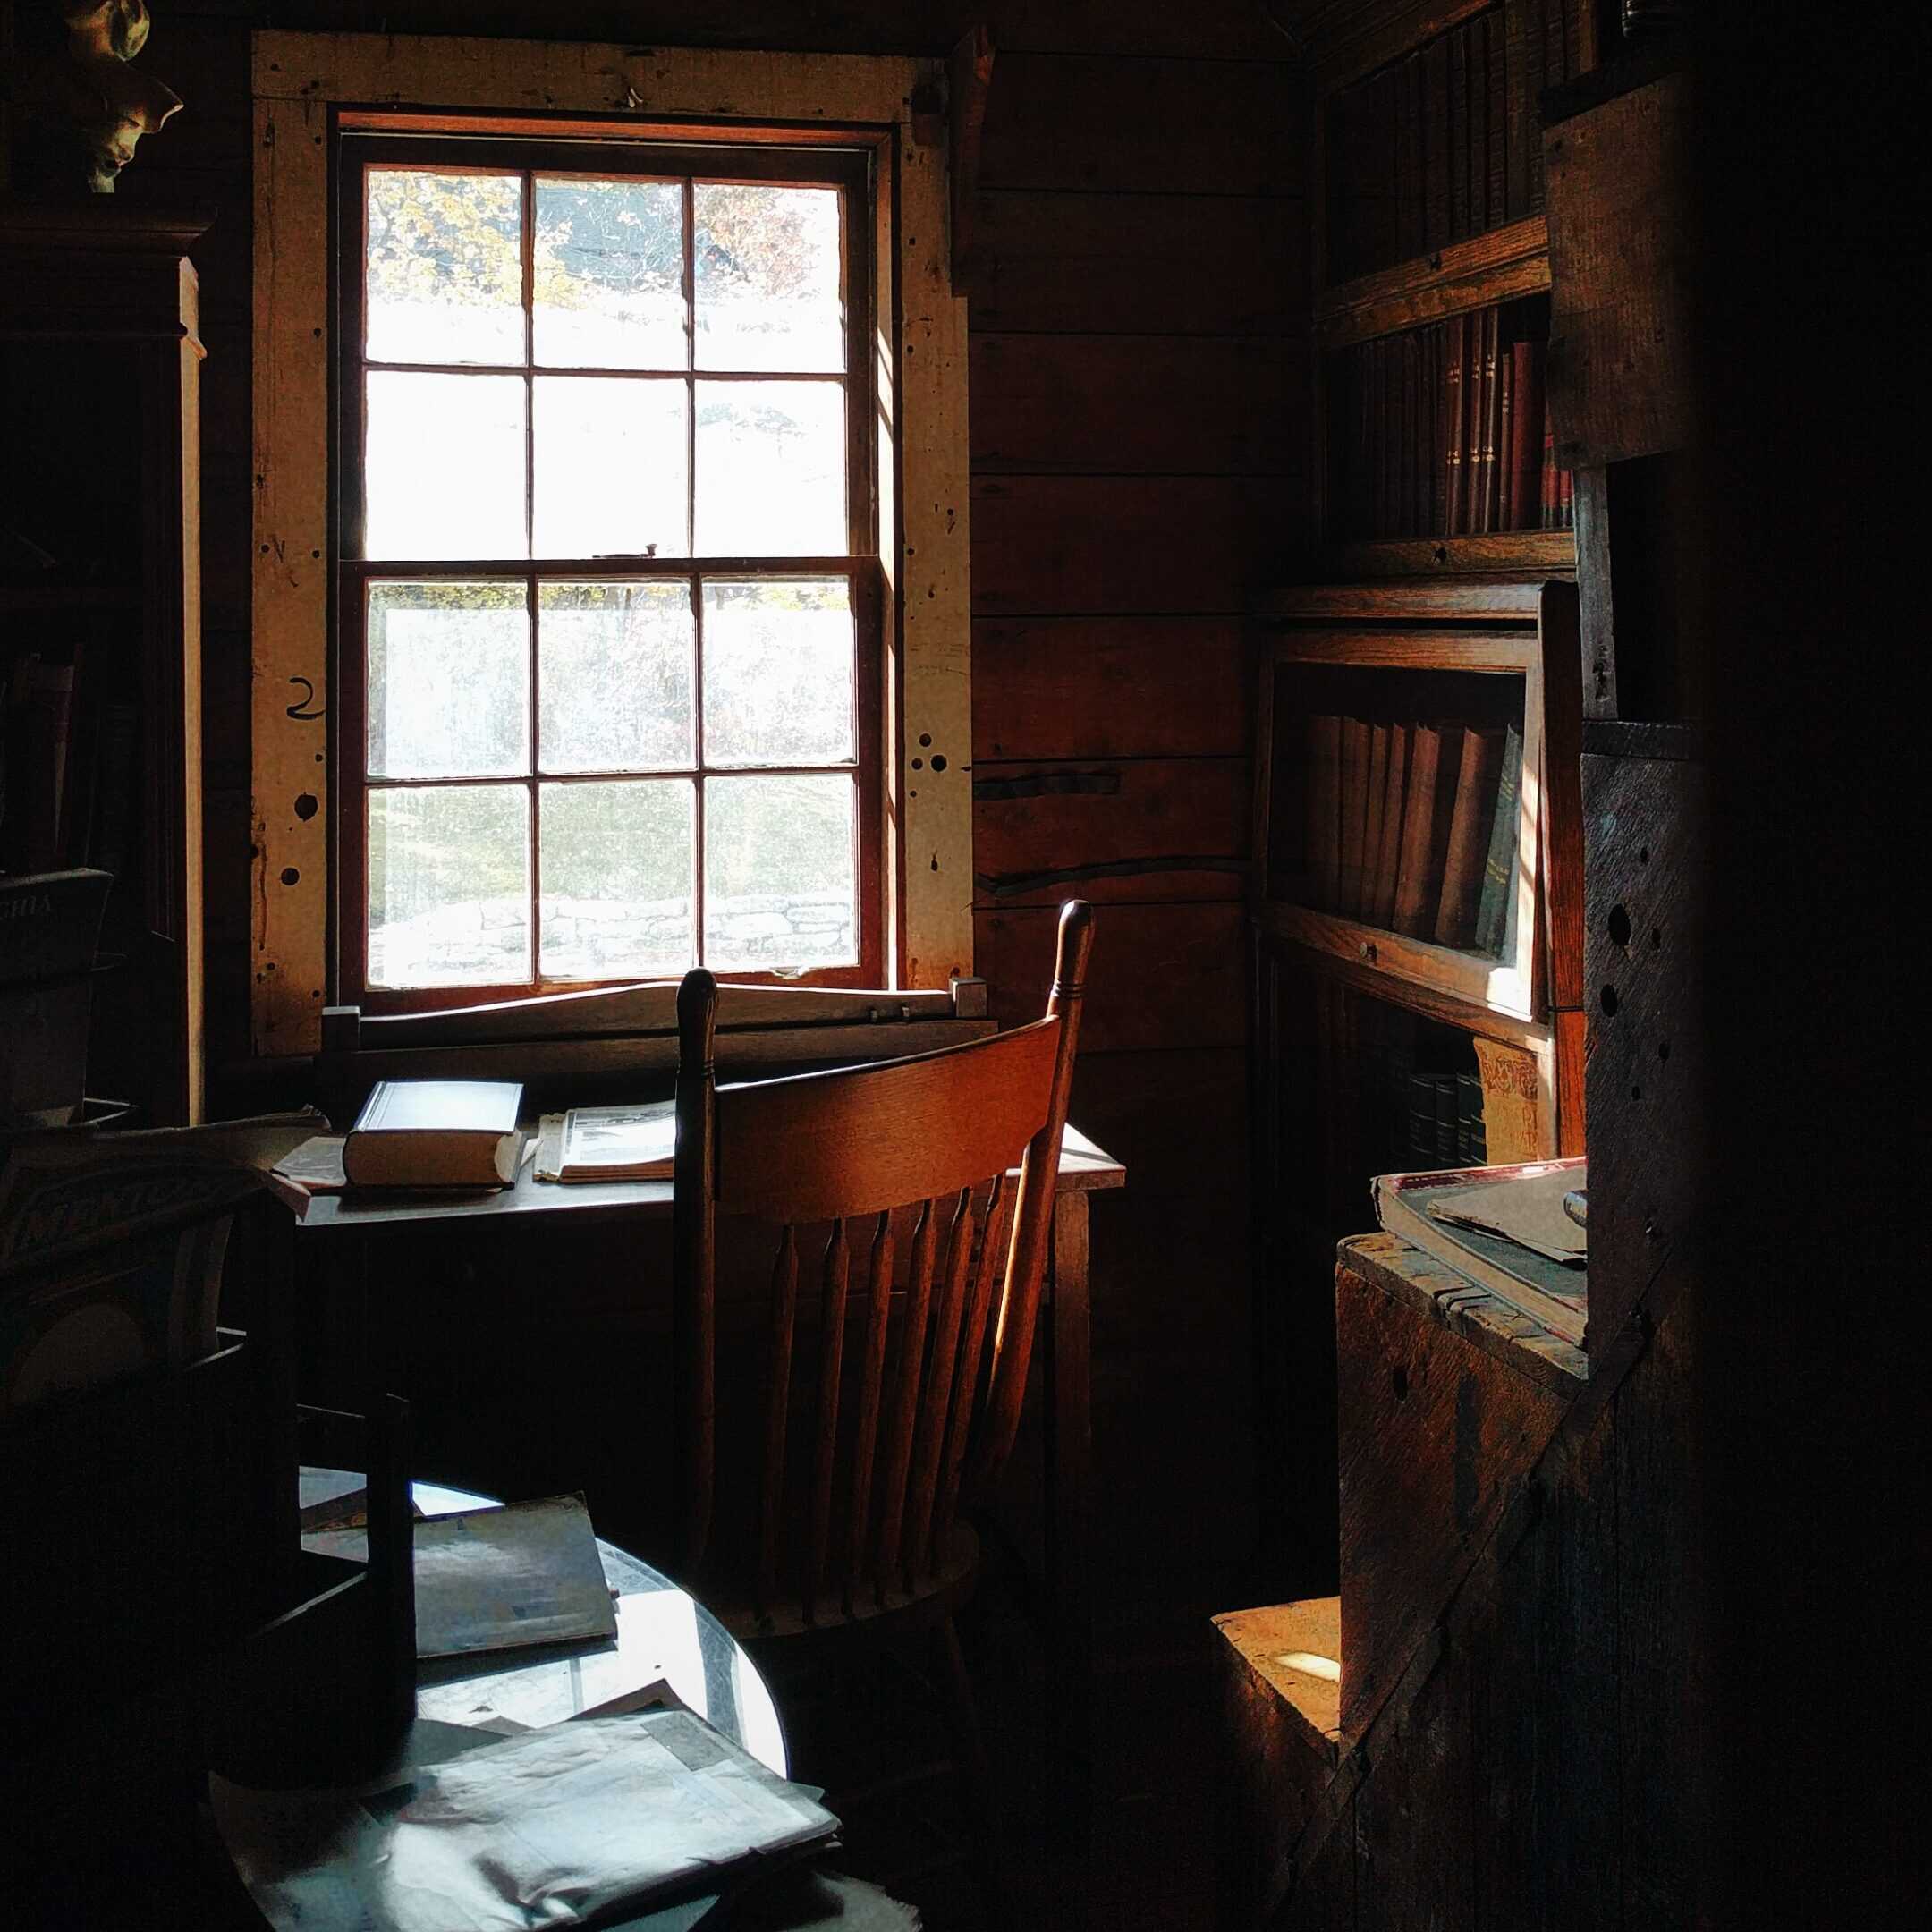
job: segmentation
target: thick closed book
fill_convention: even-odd
[[[510,1184],[515,1177],[520,1142],[517,1123],[522,1090],[519,1082],[419,1080],[381,1081],[371,1092],[344,1145],[343,1167],[348,1182],[356,1186],[488,1188]]]

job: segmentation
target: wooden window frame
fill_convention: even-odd
[[[876,371],[864,348],[875,337],[873,253],[876,157],[861,137],[847,147],[750,141],[522,140],[339,129],[335,144],[335,640],[331,695],[332,792],[336,801],[333,918],[335,1000],[370,1013],[433,1011],[635,981],[635,973],[593,980],[542,978],[539,944],[533,944],[530,979],[399,988],[369,982],[368,806],[371,791],[390,786],[366,773],[367,589],[375,582],[492,581],[526,589],[533,686],[540,639],[538,589],[543,581],[686,581],[691,588],[696,657],[694,701],[703,704],[702,582],[840,577],[848,584],[853,619],[856,959],[851,965],[773,971],[716,966],[720,978],[737,982],[877,987],[885,982],[886,894],[881,870],[878,533]],[[362,350],[366,295],[365,181],[369,171],[410,167],[448,173],[516,174],[524,182],[522,250],[527,298],[532,244],[530,185],[537,176],[714,181],[833,186],[842,192],[842,293],[846,307],[848,354],[840,371],[806,378],[775,371],[772,379],[836,381],[846,399],[846,550],[838,555],[738,556],[697,555],[619,561],[585,556],[473,559],[369,559],[364,540],[365,372],[374,367]],[[704,803],[700,794],[695,821],[693,945],[704,949]],[[687,384],[722,379],[694,365],[682,371],[570,371],[641,379],[654,373],[680,376]],[[536,802],[545,783],[533,740],[528,774],[480,782],[523,784]],[[529,897],[540,931],[541,841],[532,835]],[[536,420],[525,416],[526,522],[536,514],[529,487]],[[436,365],[439,374],[510,374],[507,365]],[[683,777],[733,776],[737,767],[711,767],[700,759]],[[530,380],[542,368],[531,360],[514,370]],[[686,476],[687,500],[695,501],[695,470]],[[588,782],[573,773],[554,783]]]
[[[886,904],[879,923],[881,979],[902,988],[938,988],[972,970],[965,301],[949,286],[945,129],[932,111],[942,92],[944,63],[893,56],[790,55],[451,38],[261,31],[252,37],[255,112],[255,504],[251,1046],[258,1057],[315,1052],[332,987],[331,747],[350,720],[330,716],[330,624],[335,572],[329,454],[335,352],[328,279],[333,144],[339,131],[469,132],[523,140],[555,135],[561,119],[576,136],[870,147],[877,170],[876,289],[879,789],[871,820]]]

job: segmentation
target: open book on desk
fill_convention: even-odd
[[[542,1116],[534,1171],[537,1180],[568,1183],[671,1178],[675,1142],[674,1102],[662,1100],[623,1106],[581,1107]]]

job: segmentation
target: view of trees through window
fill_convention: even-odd
[[[344,524],[345,581],[359,609],[362,771],[351,835],[360,835],[366,988],[497,987],[675,973],[701,960],[720,970],[797,972],[857,966],[861,952],[860,632],[849,504],[846,191],[835,182],[601,175],[370,162],[363,170],[360,486]]]

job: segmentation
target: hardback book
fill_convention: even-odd
[[[1471,358],[1465,379],[1469,393],[1465,487],[1469,496],[1464,530],[1470,534],[1487,534],[1487,471],[1486,465],[1486,432],[1495,377],[1495,360],[1492,347],[1495,309],[1481,310],[1470,318]],[[1493,445],[1487,453],[1493,458]]]
[[[1448,106],[1446,168],[1449,177],[1449,240],[1462,241],[1470,233],[1468,159],[1470,140],[1468,37],[1462,30],[1446,34],[1448,67]]]
[[[1494,13],[1482,22],[1486,36],[1486,75],[1487,89],[1487,228],[1502,226],[1508,217],[1506,207],[1507,85],[1504,21],[1500,13]]]
[[[1423,51],[1424,87],[1422,161],[1424,175],[1426,245],[1430,250],[1439,249],[1450,237],[1448,145],[1449,114],[1449,63],[1447,37],[1436,37]]]
[[[1587,1249],[1574,1259],[1560,1260],[1502,1232],[1521,1208],[1528,1216],[1525,1225],[1541,1226],[1540,1193],[1554,1189],[1560,1207],[1561,1193],[1586,1185],[1587,1161],[1580,1157],[1544,1162],[1377,1176],[1372,1191],[1378,1224],[1574,1345],[1582,1343],[1587,1316]]]
[[[1362,875],[1356,916],[1372,921],[1378,898],[1383,841],[1383,807],[1385,796],[1390,728],[1385,721],[1370,724],[1367,780],[1363,790]]]
[[[1333,715],[1311,715],[1308,721],[1306,851],[1312,902],[1317,910],[1335,911],[1339,887],[1339,815],[1342,719]]]
[[[1436,1158],[1436,1089],[1433,1074],[1420,1071],[1410,1072],[1407,1082],[1408,1160],[1432,1166]]]
[[[444,1080],[380,1080],[373,1089],[345,1140],[343,1168],[352,1186],[494,1188],[510,1184],[515,1177],[520,1142],[517,1123],[521,1096],[521,1083]]]
[[[1544,417],[1543,344],[1521,340],[1511,345],[1513,412],[1509,441],[1508,473],[1510,495],[1513,508],[1510,528],[1535,528],[1540,521],[1540,466]]]
[[[1400,860],[1404,802],[1412,727],[1400,722],[1389,724],[1384,791],[1380,807],[1381,833],[1373,904],[1365,904],[1363,917],[1385,929],[1392,926]]]
[[[1516,529],[1516,503],[1510,465],[1514,431],[1514,361],[1513,346],[1499,350],[1495,415],[1496,423],[1496,456],[1490,467],[1492,504],[1491,525],[1497,531]]]
[[[1446,326],[1444,378],[1445,402],[1444,450],[1446,496],[1445,534],[1460,534],[1468,529],[1468,443],[1471,317],[1464,314],[1451,318]]]
[[[1461,948],[1472,944],[1484,870],[1496,805],[1498,770],[1502,758],[1503,733],[1470,727],[1463,734],[1433,936],[1438,945]]]
[[[1437,1165],[1446,1168],[1455,1166],[1461,1159],[1458,1139],[1460,1111],[1460,1097],[1457,1076],[1453,1073],[1438,1073],[1434,1078],[1435,1097],[1435,1156]]]
[[[1519,726],[1512,721],[1504,733],[1491,833],[1479,897],[1472,944],[1475,950],[1490,957],[1502,957],[1510,928],[1515,882],[1523,739]]]
[[[1342,721],[1340,801],[1340,851],[1335,911],[1349,918],[1356,917],[1360,909],[1362,882],[1362,837],[1368,772],[1370,726],[1365,719],[1345,718]]]
[[[674,1102],[664,1100],[635,1105],[574,1108],[565,1113],[543,1116],[534,1171],[537,1180],[566,1183],[668,1178],[672,1175],[675,1140]]]
[[[1404,794],[1402,838],[1397,862],[1397,880],[1391,924],[1394,930],[1412,937],[1430,937],[1439,896],[1455,778],[1460,762],[1462,729],[1460,725],[1418,723],[1412,728],[1410,768]]]

